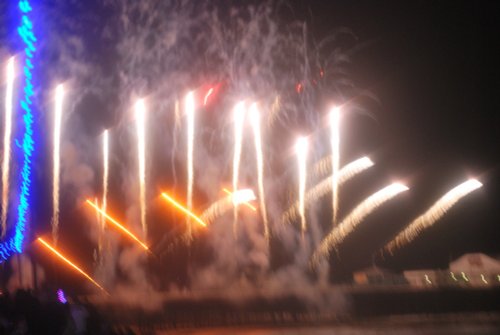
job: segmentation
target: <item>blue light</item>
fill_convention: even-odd
[[[31,185],[31,173],[32,157],[34,149],[33,128],[33,122],[32,103],[31,98],[34,94],[33,85],[33,74],[34,64],[33,59],[36,52],[36,45],[37,39],[33,30],[33,23],[29,16],[33,9],[28,0],[20,0],[18,6],[21,13],[20,25],[17,30],[18,35],[20,36],[24,45],[24,63],[23,67],[24,79],[23,95],[20,102],[20,106],[23,112],[24,131],[20,146],[22,150],[20,187],[19,196],[19,201],[17,213],[18,215],[15,227],[14,236],[10,237],[7,241],[0,243],[0,262],[7,259],[15,252],[20,253],[23,251],[23,244],[27,223],[27,217],[29,213],[29,200]]]

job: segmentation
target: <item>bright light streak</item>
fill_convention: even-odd
[[[265,199],[264,178],[264,169],[261,127],[260,113],[257,108],[257,104],[253,103],[250,108],[250,119],[254,135],[254,140],[256,152],[256,156],[258,179],[258,187],[260,206],[261,215],[263,220],[264,226],[264,233],[265,239],[269,242],[270,235],[269,231],[269,227],[267,215],[267,211]]]
[[[488,282],[485,278],[484,274],[480,274],[481,280],[484,282],[482,283],[488,284]]]
[[[135,107],[137,136],[138,154],[138,164],[139,172],[138,176],[139,186],[139,193],[140,208],[141,224],[143,232],[143,236],[147,238],[146,206],[146,139],[145,141],[146,133],[145,135],[146,128],[145,115],[146,113],[144,101],[145,100],[141,99],[136,102]]]
[[[315,252],[312,259],[314,265],[317,265],[321,257],[325,257],[329,255],[330,251],[338,246],[370,213],[387,201],[404,191],[409,190],[406,186],[398,183],[394,183],[373,194],[367,198],[351,211],[347,217],[326,236],[323,240]]]
[[[338,209],[338,183],[339,166],[340,158],[340,107],[334,107],[330,113],[331,140],[332,152],[332,197],[333,219],[332,219],[334,227],[337,223]]]
[[[233,168],[232,187],[234,191],[238,189],[239,174],[239,170],[241,157],[243,134],[243,129],[245,117],[245,106],[244,102],[238,102],[234,108],[234,147],[233,164]],[[237,232],[238,210],[238,206],[235,206],[233,210],[233,233],[235,237]]]
[[[63,304],[66,304],[67,303],[67,299],[66,298],[63,290],[62,289],[58,289],[57,292],[57,297],[59,302]]]
[[[461,272],[461,275],[463,279],[467,282],[469,282],[469,280],[465,273],[463,272]]]
[[[183,206],[170,196],[167,193],[163,192],[162,197],[172,204],[178,209],[188,216],[193,219],[197,222],[202,226],[205,227],[207,226],[205,222],[204,222],[197,216],[191,211]]]
[[[338,174],[338,180],[337,182],[339,187],[358,174],[373,166],[375,164],[367,157],[363,157],[354,161],[343,167]],[[328,194],[332,191],[332,175],[322,181],[306,192],[305,199],[306,208],[311,204],[317,201]],[[283,214],[282,221],[288,223],[297,219],[299,215],[299,202],[297,201]]]
[[[462,198],[471,192],[481,187],[482,185],[479,181],[472,179],[463,183],[449,191],[425,212],[413,221],[391,241],[384,247],[384,250],[392,254],[393,254],[395,250],[412,241],[424,230],[430,227],[438,220]]]
[[[64,89],[63,85],[58,85],[56,89],[54,123],[53,146],[53,202],[52,225],[52,236],[54,245],[57,245],[59,224],[59,210],[60,166],[60,145],[61,137],[62,115],[64,93]]]
[[[223,188],[223,191],[230,196],[234,205],[244,204],[245,205],[249,208],[256,212],[257,208],[248,202],[251,201],[256,200],[256,197],[253,191],[254,190],[248,189],[239,190],[236,192],[232,192],[225,188]]]
[[[126,228],[115,219],[109,215],[100,208],[94,203],[91,201],[87,199],[86,202],[89,205],[93,208],[110,222],[114,225],[121,231],[144,248],[145,250],[149,250],[148,246]]]
[[[308,142],[306,137],[300,137],[297,141],[295,146],[297,157],[298,162],[299,180],[299,213],[301,221],[301,226],[302,234],[304,234],[306,230],[306,226],[305,199],[305,195],[307,176],[307,160]]]
[[[192,210],[193,200],[194,170],[194,148],[195,126],[195,109],[194,96],[193,92],[189,92],[186,96],[185,101],[185,110],[187,117],[187,174],[188,178],[187,189],[187,209],[189,212]],[[189,239],[192,239],[192,228],[190,219],[190,215],[187,218],[187,234]]]
[[[456,278],[454,273],[452,272],[450,272],[450,274],[452,278],[454,281],[458,281],[458,279]]]
[[[432,284],[432,281],[430,280],[428,275],[426,273],[424,276],[427,283],[428,284]]]
[[[80,268],[53,247],[40,237],[37,239],[48,249],[57,256],[82,275],[103,291],[108,294],[106,290],[100,285],[91,277]]]
[[[7,65],[7,83],[5,101],[5,122],[3,155],[2,170],[2,204],[1,211],[2,209],[1,218],[1,239],[5,236],[7,225],[7,217],[9,204],[10,170],[11,149],[10,148],[11,143],[12,127],[13,105],[13,89],[15,77],[14,70],[14,58],[9,58]]]
[[[212,94],[214,89],[212,88],[210,88],[206,94],[204,98],[204,106],[206,106],[209,98]]]

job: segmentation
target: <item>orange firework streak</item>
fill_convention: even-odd
[[[172,204],[178,209],[187,215],[192,218],[202,226],[205,227],[208,225],[204,222],[197,216],[186,208],[184,207],[175,200],[170,196],[166,193],[164,192],[160,195],[165,199]]]
[[[140,240],[131,232],[127,229],[121,224],[101,209],[94,203],[91,201],[87,199],[86,202],[97,211],[105,217],[108,221],[112,223],[124,233],[127,235],[136,242],[142,246],[145,250],[149,251],[149,249],[147,245]]]
[[[40,237],[37,239],[48,249],[53,253],[63,260],[74,269],[78,272],[85,277],[100,289],[109,295],[109,293],[91,277],[82,270],[76,265],[64,256],[58,251],[44,240]]]
[[[244,206],[245,204],[246,206],[254,211],[256,211],[257,210],[255,206],[252,205],[248,202],[243,202]],[[227,194],[231,196],[234,194],[228,190],[229,189],[223,188],[223,191]]]

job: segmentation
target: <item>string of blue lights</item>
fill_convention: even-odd
[[[6,260],[14,253],[22,253],[26,229],[28,224],[29,209],[29,200],[31,185],[31,178],[32,158],[34,150],[34,145],[33,128],[34,124],[33,111],[33,103],[32,98],[34,94],[33,76],[34,66],[34,58],[37,50],[36,45],[37,39],[34,32],[32,17],[33,8],[28,0],[19,0],[18,7],[21,16],[19,26],[16,31],[21,38],[24,46],[24,54],[23,75],[24,79],[21,97],[20,106],[23,111],[22,118],[24,125],[24,130],[21,143],[22,155],[20,164],[21,168],[20,173],[19,198],[17,212],[17,220],[15,225],[14,234],[6,241],[0,244],[0,262]]]

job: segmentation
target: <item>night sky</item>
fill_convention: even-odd
[[[360,100],[364,111],[348,118],[342,129],[342,150],[346,153],[341,164],[363,155],[369,155],[376,164],[374,168],[350,183],[349,189],[341,192],[341,206],[349,208],[389,181],[402,181],[410,187],[410,191],[377,210],[339,249],[339,258],[333,257],[334,278],[343,279],[351,273],[372,263],[397,270],[401,269],[446,267],[449,261],[467,252],[482,252],[492,255],[500,255],[500,209],[497,203],[500,196],[500,169],[497,146],[500,129],[499,78],[498,19],[500,15],[500,6],[495,1],[458,1],[438,3],[434,1],[290,1],[283,19],[306,21],[312,39],[319,41],[340,31],[351,31],[344,43],[351,59],[347,73],[360,91],[370,92],[372,98]],[[374,256],[374,252],[421,212],[425,210],[443,194],[469,177],[478,178],[485,186],[461,201],[443,219],[395,256],[384,260]],[[105,116],[93,115],[100,125],[88,124],[87,133],[98,133],[102,128],[117,123],[117,112],[89,98],[86,107],[95,111],[103,108],[109,111]],[[72,208],[61,216],[67,220],[80,223],[83,227],[64,230],[67,245],[75,244],[87,230],[79,208]],[[93,11],[100,10],[96,2],[89,1],[80,12],[67,11],[70,18],[77,21],[80,14],[86,23],[106,19],[109,13],[101,12],[92,19]],[[83,37],[95,47],[95,52],[112,68],[113,54],[106,43],[90,33]],[[39,199],[37,205],[42,216],[51,215],[48,200]],[[73,252],[90,264],[93,260],[90,253],[73,248]],[[6,40],[7,31],[0,18],[0,40]]]

